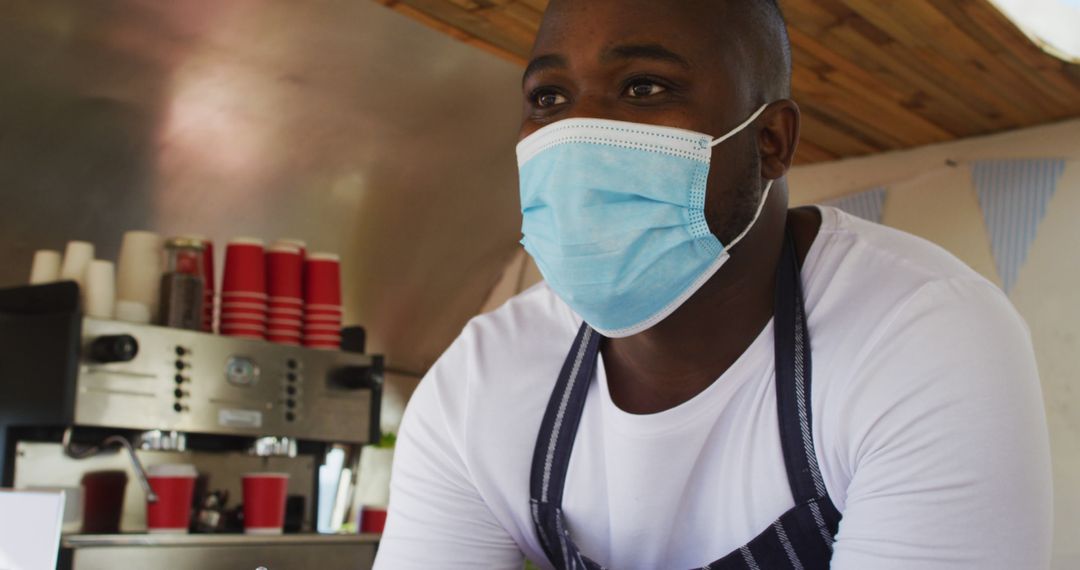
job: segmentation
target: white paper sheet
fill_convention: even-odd
[[[0,570],[51,570],[56,567],[64,508],[64,494],[59,492],[19,491],[0,489]]]

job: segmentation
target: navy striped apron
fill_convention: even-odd
[[[706,566],[702,570],[741,569],[777,569],[812,570],[829,568],[833,544],[841,516],[828,496],[815,454],[811,419],[811,358],[799,266],[792,239],[788,233],[777,273],[774,321],[777,401],[782,451],[795,505],[747,544]],[[544,416],[534,453],[530,486],[532,518],[543,548],[550,562],[559,570],[598,570],[604,568],[580,553],[571,538],[562,509],[563,491],[574,441],[583,411],[588,388],[596,367],[601,336],[583,323],[562,369]]]

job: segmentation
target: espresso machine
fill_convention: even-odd
[[[177,329],[83,317],[76,283],[66,282],[0,291],[0,487],[78,489],[88,473],[124,471],[128,476],[118,530],[108,534],[64,533],[60,567],[81,570],[103,568],[281,569],[318,567],[322,570],[371,568],[378,536],[340,533],[348,524],[360,446],[378,441],[384,359],[360,352],[315,350]],[[240,476],[251,471],[289,473],[286,532],[278,536],[246,535],[213,518],[227,516],[229,504],[203,513],[196,503],[192,534],[147,534],[145,516],[148,491],[144,470],[156,464],[189,463],[198,469],[197,503],[212,495],[234,506],[242,500]]]

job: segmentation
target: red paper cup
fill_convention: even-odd
[[[300,338],[296,337],[268,335],[265,339],[271,342],[278,344],[293,346],[301,346]]]
[[[242,476],[244,523],[246,534],[272,535],[282,534],[284,525],[288,474],[280,473],[249,473]]]
[[[266,303],[269,298],[269,296],[264,293],[248,292],[222,292],[221,297],[223,302],[249,302]]]
[[[305,309],[318,313],[333,314],[335,313],[340,314],[344,311],[340,304],[335,305],[333,304],[318,304],[310,303],[305,305]]]
[[[303,258],[299,249],[295,247],[286,245],[278,245],[271,248],[266,254],[267,274],[267,292],[271,298],[283,298],[301,300],[303,295],[303,271],[304,267]]]
[[[307,253],[307,243],[302,240],[290,238],[280,238],[273,244],[276,246],[289,246],[298,249],[300,252],[302,257],[306,257]]]
[[[367,507],[362,507],[360,529],[360,533],[383,533],[387,517],[387,510],[383,509]]]
[[[220,327],[223,331],[226,330],[236,331],[249,330],[255,332],[263,332],[268,329],[265,322],[245,320],[230,320],[222,323]]]
[[[121,470],[86,472],[80,481],[83,489],[84,513],[81,533],[86,534],[111,534],[118,533],[123,510],[123,505],[127,476],[126,472]]]
[[[274,302],[267,303],[268,310],[279,311],[289,313],[295,313],[302,314],[304,309],[303,304],[286,304]]]
[[[265,308],[262,309],[254,307],[234,307],[222,308],[221,315],[222,321],[229,317],[242,318],[252,318],[264,320],[267,318],[268,313]]]
[[[227,247],[222,290],[223,299],[227,299],[232,293],[243,293],[266,294],[266,264],[263,241],[252,238],[238,238],[230,241]]]
[[[302,335],[301,332],[295,330],[281,329],[267,329],[267,336],[273,336],[290,337],[299,339]]]
[[[327,320],[341,320],[344,315],[340,312],[333,312],[314,310],[304,310],[304,316],[306,319]]]
[[[293,320],[275,319],[272,318],[266,322],[269,329],[273,329],[287,331],[292,331],[298,333],[302,330],[302,324],[297,320]]]
[[[303,330],[305,334],[312,335],[323,335],[340,336],[341,328],[339,325],[329,324],[316,324],[308,322],[304,325]]]
[[[245,332],[264,333],[267,329],[265,323],[259,322],[245,322],[232,321],[222,323],[221,328],[223,332],[228,331]]]
[[[265,326],[268,320],[265,315],[251,314],[227,314],[222,316],[220,324],[223,326],[233,324]]]
[[[147,505],[147,524],[149,533],[188,533],[191,508],[197,474],[194,465],[177,464],[151,466],[148,470],[148,480],[151,488],[159,499]]]
[[[299,316],[276,313],[272,311],[266,314],[270,319],[270,323],[280,323],[287,326],[295,326],[297,327],[303,324],[303,320]]]
[[[251,299],[241,301],[233,300],[224,300],[221,305],[222,313],[231,310],[251,310],[264,311],[268,310],[268,304],[264,301],[260,301]]]
[[[337,255],[322,253],[313,253],[306,258],[304,269],[304,298],[307,305],[341,305],[340,259]]]
[[[303,309],[303,298],[272,296],[269,299],[269,305],[284,308]]]

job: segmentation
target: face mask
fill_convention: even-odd
[[[704,205],[712,148],[741,132],[766,110],[764,105],[749,119],[721,138],[676,128],[598,119],[569,119],[548,125],[521,141],[517,148],[524,236],[522,243],[554,292],[597,331],[608,338],[628,337],[650,328],[675,311],[706,282],[729,258],[728,250],[741,240],[760,216],[772,183],[767,184],[753,220],[734,240],[724,245],[711,233],[705,218]]]

